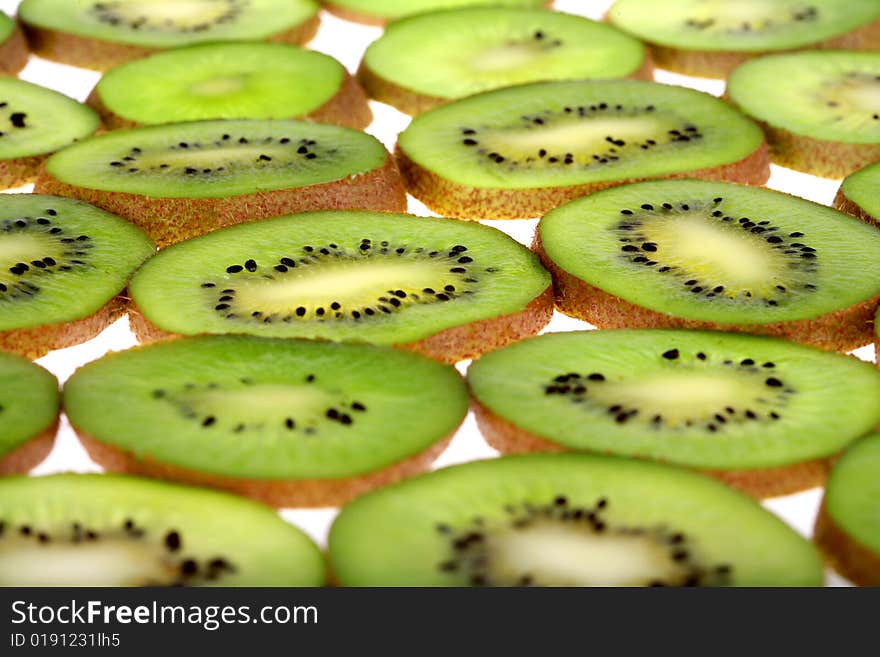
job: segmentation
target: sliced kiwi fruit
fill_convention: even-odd
[[[880,5],[874,0],[855,0],[843,3],[838,0],[740,0],[733,2],[722,0],[674,0],[662,3],[650,0],[617,0],[608,13],[608,20],[618,27],[649,43],[654,58],[660,67],[687,74],[708,77],[726,77],[736,66],[758,55],[807,48],[875,49],[880,33]]]
[[[734,71],[728,80],[727,95],[741,110],[761,123],[765,131],[774,163],[800,171],[828,178],[841,178],[880,158],[880,52],[818,51],[762,57],[745,63]]]
[[[602,328],[703,328],[774,335],[832,350],[847,351],[872,342],[872,318],[880,299],[880,279],[867,275],[880,261],[880,230],[827,207],[767,189],[716,182],[685,180],[643,182],[606,190],[572,202],[547,214],[538,225],[534,247],[554,277],[558,309]]]
[[[535,8],[550,5],[552,0],[485,0],[322,0],[322,4],[331,12],[345,19],[373,25],[383,25],[387,22],[410,16],[432,12],[438,10],[487,5],[515,8]]]
[[[548,334],[487,354],[471,365],[467,379],[476,401],[478,424],[491,445],[504,452],[575,450],[608,453],[674,463],[698,469],[756,496],[767,497],[790,493],[823,484],[832,459],[845,447],[880,422],[880,373],[869,364],[849,357],[766,337],[679,330],[620,330]]]
[[[575,15],[536,9],[505,7],[468,7],[419,15],[397,21],[388,27],[383,36],[368,47],[359,71],[359,78],[372,98],[388,103],[409,114],[416,114],[449,101],[483,91],[529,82],[558,79],[623,78],[651,79],[652,66],[642,43],[610,26]]]
[[[368,134],[347,128],[293,120],[218,120],[189,122],[118,130],[81,142],[50,157],[34,188],[39,192],[79,198],[138,224],[162,247],[227,225],[304,210],[357,208],[403,212],[406,208],[406,194],[395,166],[381,142]]]
[[[16,355],[0,352],[0,476],[27,472],[44,460],[52,449],[58,425],[60,398],[57,381],[54,376],[41,367]]]
[[[332,572],[342,585],[354,586],[819,586],[823,579],[821,559],[811,544],[752,500],[704,476],[666,465],[587,454],[534,454],[498,458],[449,467],[365,495],[344,508],[332,526],[328,542]]]
[[[863,586],[880,586],[880,520],[877,513],[877,501],[880,497],[880,434],[874,433],[851,446],[838,461],[830,473],[824,497],[817,519],[814,534],[814,539],[828,560],[835,569],[855,584]]]
[[[100,127],[100,120],[93,110],[58,92],[12,77],[0,76],[0,189],[14,188],[34,181],[40,167],[47,155],[95,132]]]
[[[215,491],[131,477],[65,474],[31,478],[11,477],[0,480],[0,586],[128,586],[316,587],[325,583],[325,566],[319,549],[303,532],[281,519],[271,508],[240,497]]]
[[[109,470],[143,474],[229,489],[276,506],[334,506],[376,486],[422,471],[439,455],[467,413],[469,400],[465,384],[455,369],[412,353],[380,347],[299,340],[275,340],[244,336],[208,336],[164,342],[107,356],[78,370],[64,387],[64,409],[93,459]]]
[[[2,194],[0,198],[0,348],[36,359],[51,350],[78,344],[95,336],[124,312],[125,301],[117,297],[124,289],[131,273],[155,251],[152,243],[142,231],[124,220],[81,202],[64,198],[32,194]]]
[[[552,317],[552,293],[549,275],[527,249],[495,228],[452,220],[356,211],[296,214],[225,229],[169,248],[147,263],[132,280],[130,290],[138,310],[131,317],[134,330],[143,341],[170,334],[245,333],[274,337],[294,337],[363,342],[401,346],[447,362],[462,360],[538,332]]]
[[[264,40],[301,44],[311,39],[317,31],[319,20],[317,3],[313,0],[75,0],[24,0],[19,7],[18,14],[32,50],[42,57],[68,64],[102,71],[163,49],[198,43],[221,41]]]
[[[252,42],[202,44],[170,50],[118,66],[104,74],[86,101],[100,114],[105,125],[112,128],[207,119],[242,118],[268,119],[277,118],[303,118],[360,129],[370,124],[372,117],[365,94],[338,61],[324,54],[285,44]]]
[[[28,60],[29,54],[26,41],[23,34],[15,21],[0,11],[0,75],[15,75],[24,68]]]
[[[560,204],[589,192],[636,179],[687,176],[762,184],[769,176],[769,165],[763,137],[757,126],[719,99],[690,89],[639,81],[615,80],[535,83],[491,91],[449,103],[418,116],[398,138],[398,162],[409,192],[440,214],[457,217],[498,219],[539,216]]]
[[[834,206],[838,209],[880,227],[880,185],[880,161],[862,169],[850,175],[843,181],[834,201]]]

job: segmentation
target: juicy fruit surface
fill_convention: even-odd
[[[873,0],[856,0],[842,3],[837,0],[738,0],[734,2],[723,0],[677,0],[661,3],[651,0],[618,0],[609,11],[609,19],[616,25],[650,42],[690,50],[755,52],[793,48],[808,45],[843,34],[880,18],[880,6]]]
[[[0,458],[20,445],[50,427],[58,416],[59,400],[58,382],[50,373],[27,360],[4,352],[0,352]]]
[[[880,434],[873,434],[850,447],[836,464],[830,475],[826,490],[825,503],[826,510],[836,525],[862,545],[875,552],[880,554],[880,511],[876,502],[880,497],[880,479],[877,475],[880,470]]]
[[[840,212],[791,196],[760,188],[692,180],[642,182],[600,192],[552,210],[540,223],[538,231],[545,252],[554,263],[582,281],[639,306],[680,317],[720,323],[757,324],[812,318],[851,306],[880,294],[880,282],[865,273],[880,263],[880,231]]]
[[[102,103],[115,114],[125,119],[142,124],[164,123],[217,118],[245,118],[266,119],[302,116],[320,107],[338,92],[344,76],[343,66],[329,56],[288,45],[264,43],[224,43],[192,46],[158,54],[119,66],[103,76],[96,87]]]
[[[46,163],[47,172],[60,181],[80,187],[166,198],[200,198],[223,197],[291,188],[334,181],[381,168],[388,155],[380,142],[365,133],[340,127],[293,120],[231,121],[200,121],[120,130],[84,141],[55,154]]]
[[[484,356],[472,365],[467,375],[473,394],[486,408],[520,428],[569,448],[649,458],[709,469],[748,469],[780,466],[831,456],[880,422],[880,374],[872,366],[852,358],[768,338],[704,332],[654,330],[646,331],[626,330],[552,334],[528,340]]]
[[[689,472],[651,463],[585,455],[527,455],[476,462],[437,471],[367,494],[345,508],[332,526],[329,545],[333,571],[343,586],[570,585],[726,584],[740,586],[821,585],[822,564],[813,548],[790,528],[750,500],[716,482]]]
[[[769,56],[747,62],[735,70],[728,80],[727,92],[733,102],[749,115],[778,128],[817,139],[849,143],[871,144],[880,142],[880,53],[834,51]]]
[[[14,29],[15,25],[14,21],[5,14],[0,11],[0,44],[10,36]]]
[[[356,211],[305,213],[228,228],[167,248],[142,268],[130,284],[133,297],[143,315],[164,331],[189,335],[203,333],[251,333],[265,336],[313,338],[395,344],[416,341],[450,327],[521,311],[550,285],[549,276],[532,253],[501,232],[481,225],[450,220]]]
[[[715,97],[688,89],[645,82],[625,81],[588,81],[539,83],[492,91],[444,105],[418,116],[399,137],[399,147],[417,164],[454,183],[477,188],[527,189],[666,175],[718,166],[745,158],[759,147],[764,139],[757,126]]]
[[[878,191],[880,187],[880,163],[876,163],[853,173],[844,180],[841,188],[844,196],[864,210],[869,216],[880,219],[880,195]]]
[[[144,233],[128,222],[82,202],[50,196],[29,194],[9,194],[0,196],[0,331],[80,319],[93,314],[123,289],[131,272],[153,253],[154,247]]]
[[[641,43],[609,26],[572,15],[540,10],[479,7],[414,16],[392,24],[380,39],[372,43],[365,55],[364,63],[376,75],[406,89],[435,97],[456,98],[495,88],[540,80],[561,79],[613,78],[631,75],[640,69],[646,56]]]
[[[0,581],[4,586],[320,586],[325,582],[324,563],[318,548],[299,530],[283,521],[274,511],[262,505],[231,495],[207,490],[126,477],[107,475],[59,475],[34,478],[17,477],[0,480]]]
[[[83,37],[130,44],[144,47],[163,48],[199,42],[225,40],[262,39],[298,26],[316,15],[319,6],[312,0],[109,0],[24,0],[19,8],[19,17],[27,24],[47,29],[70,33]]]
[[[486,4],[485,0],[332,0],[327,3],[336,7],[364,15],[385,19],[395,19],[405,16],[429,12],[435,10]],[[491,4],[500,6],[513,7],[539,7],[546,4],[546,0],[494,0]]]
[[[215,336],[160,343],[103,358],[80,369],[65,386],[64,404],[73,425],[95,439],[154,460],[204,472],[243,478],[312,479],[347,477],[374,472],[420,452],[453,432],[467,412],[468,398],[464,383],[454,369],[411,353],[371,346],[264,339],[236,336]]]
[[[49,153],[90,135],[99,127],[99,119],[91,109],[59,93],[13,77],[0,77],[0,161]]]

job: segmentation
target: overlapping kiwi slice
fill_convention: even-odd
[[[130,275],[155,249],[145,234],[130,223],[79,201],[35,194],[0,194],[0,347],[35,359],[53,349],[75,345],[96,335],[123,312],[125,303],[116,297],[125,287]]]
[[[834,204],[836,208],[870,223],[880,226],[880,174],[880,161],[862,169],[848,176],[843,182],[837,193]]]
[[[294,340],[272,340],[243,336],[210,336],[170,341],[107,356],[78,370],[63,389],[65,410],[93,459],[111,471],[132,472],[226,488],[277,506],[333,506],[377,486],[423,470],[437,457],[468,411],[468,393],[455,369],[414,354],[380,347]]]
[[[101,135],[63,150],[48,160],[35,186],[36,191],[78,198],[139,224],[161,247],[226,225],[311,209],[346,208],[399,211],[406,209],[406,196],[398,172],[383,145],[369,134],[341,127],[294,120],[222,120],[189,122],[127,129]]]
[[[365,95],[339,62],[324,54],[284,44],[250,42],[203,44],[175,49],[116,67],[103,76],[86,101],[99,112],[105,125],[116,128],[142,124],[166,123],[206,119],[243,118],[269,119],[276,118],[304,118],[356,128],[366,128],[372,118]]]
[[[58,423],[59,399],[58,383],[54,376],[42,368],[20,357],[0,351],[0,475],[27,472],[45,459],[53,445]]]
[[[142,57],[157,50],[198,43],[221,41],[266,40],[290,43],[304,43],[313,37],[318,27],[318,4],[313,0],[75,0],[24,0],[17,11],[32,49],[42,57],[81,67],[104,70],[121,63]]]
[[[415,118],[398,139],[398,161],[409,191],[435,211],[450,216],[474,218],[536,217],[564,202],[592,191],[635,179],[690,176],[760,184],[768,180],[769,168],[763,137],[757,126],[720,100],[694,90],[646,82],[620,80],[535,83],[487,92],[441,106]]]
[[[0,11],[0,75],[15,75],[26,65],[29,55],[27,45],[23,35],[16,22]]]
[[[684,180],[637,183],[603,191],[570,203],[546,215],[539,225],[534,245],[553,275],[559,309],[603,328],[673,327],[708,328],[779,336],[833,350],[847,351],[872,342],[872,319],[880,297],[880,281],[868,274],[880,259],[880,230],[829,208],[771,190],[716,182]]]
[[[650,0],[617,0],[608,13],[609,20],[617,26],[650,43],[653,55],[660,67],[688,74],[711,77],[726,77],[733,68],[756,55],[810,47],[874,49],[880,33],[880,5],[874,0],[858,0],[842,3],[837,0],[740,0],[733,2],[722,0],[676,0],[660,3]]]
[[[12,77],[0,77],[0,189],[11,188],[33,182],[39,168],[47,155],[95,132],[100,124],[97,114],[89,108],[62,94]]]
[[[549,5],[552,0],[493,0],[489,3],[484,0],[322,0],[323,5],[331,12],[349,20],[370,24],[379,25],[408,16],[440,10],[490,4],[495,6],[529,8],[534,8]]]
[[[285,586],[290,587],[321,586],[325,580],[323,559],[318,549],[306,535],[277,516],[271,509],[240,497],[202,489],[115,475],[57,475],[33,478],[13,477],[0,480],[0,586]]]
[[[652,67],[643,44],[609,26],[574,15],[536,9],[501,7],[475,7],[421,14],[394,22],[366,51],[358,76],[370,95],[407,113],[416,114],[451,100],[483,91],[529,82],[558,79],[620,78],[624,77],[651,78]]]
[[[366,495],[345,507],[330,530],[329,549],[333,574],[345,586],[819,586],[822,581],[822,562],[810,544],[759,505],[709,478],[665,465],[602,456],[545,454],[505,457],[446,468]]]
[[[489,443],[502,451],[581,450],[652,459],[701,469],[760,498],[783,494],[823,484],[831,460],[845,447],[880,422],[880,373],[871,365],[848,357],[769,338],[708,332],[654,330],[642,331],[625,330],[549,334],[485,355],[470,367],[467,380],[478,403],[478,422]]]
[[[880,520],[877,513],[877,501],[880,497],[880,434],[874,433],[850,447],[835,465],[830,475],[815,527],[815,541],[835,569],[854,583],[863,586],[880,586]]]
[[[866,165],[880,159],[880,52],[823,51],[767,56],[746,63],[733,72],[728,81],[727,94],[740,109],[762,123],[766,133],[773,161],[783,166],[829,178],[841,178]]]
[[[550,320],[553,302],[549,275],[529,251],[497,229],[451,220],[365,212],[349,211],[300,214],[232,227],[171,247],[146,264],[129,286],[139,313],[132,315],[134,328],[143,340],[163,334],[244,333],[276,337],[296,337],[365,342],[402,346],[451,363],[536,333]]]

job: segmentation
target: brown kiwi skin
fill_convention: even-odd
[[[79,36],[74,34],[46,29],[19,21],[22,27],[31,51],[41,57],[61,63],[102,72],[126,62],[142,58],[159,51],[160,49],[144,47]],[[320,15],[316,14],[304,22],[285,31],[271,36],[266,41],[299,45],[307,43],[315,36],[320,24]]]
[[[475,188],[464,186],[445,179],[413,162],[398,145],[395,153],[397,162],[408,191],[432,210],[444,216],[466,219],[510,219],[539,217],[562,204],[585,195],[615,186],[652,179],[642,178],[602,181],[578,185],[521,189]],[[656,177],[665,179],[690,178],[725,181],[760,186],[770,179],[770,161],[766,143],[762,143],[757,149],[738,161],[705,169],[677,173]]]
[[[323,8],[338,17],[348,21],[360,23],[366,25],[383,27],[390,22],[380,16],[362,13],[337,5],[331,0],[322,0]],[[549,7],[553,4],[553,0],[544,0],[543,7]],[[492,4],[483,2],[482,4]]]
[[[335,95],[319,107],[306,115],[274,118],[284,118],[308,120],[361,130],[369,126],[373,119],[373,115],[368,103],[367,95],[351,75],[345,72],[340,88]],[[104,125],[110,130],[136,127],[140,124],[117,115],[103,103],[95,87],[84,102],[99,114]]]
[[[58,414],[50,425],[39,434],[21,444],[0,458],[0,476],[6,476],[18,474],[25,474],[44,461],[51,451],[54,445],[59,423]]]
[[[393,160],[388,155],[383,165],[371,171],[324,183],[286,189],[225,197],[195,198],[160,198],[143,195],[76,187],[57,180],[42,167],[35,183],[35,192],[79,199],[128,220],[142,228],[160,248],[227,226],[265,218],[313,210],[361,209],[404,213],[407,208],[406,192]]]
[[[824,485],[834,458],[822,458],[779,467],[739,470],[719,470],[690,468],[714,478],[759,500],[794,493]],[[472,404],[479,430],[489,445],[502,453],[509,454],[536,452],[568,452],[572,451],[564,446],[531,433],[496,415],[475,399]]]
[[[857,218],[865,222],[876,226],[880,229],[880,218],[872,216],[863,208],[845,196],[842,186],[837,193],[832,206],[839,211]]]
[[[475,358],[485,353],[538,334],[551,320],[553,312],[553,287],[549,287],[537,297],[528,303],[522,311],[449,328],[417,341],[392,345],[398,348],[414,352],[443,363],[454,364],[462,360]],[[152,323],[132,304],[129,316],[131,329],[141,344],[184,337],[163,331]]]
[[[28,61],[29,57],[28,46],[20,26],[16,23],[15,27],[9,36],[0,45],[0,75],[15,76],[24,68]]]
[[[850,307],[808,319],[762,324],[728,324],[682,318],[643,308],[588,284],[561,268],[548,257],[537,232],[531,248],[551,274],[554,284],[557,309],[566,314],[589,322],[601,329],[642,328],[669,328],[725,331],[779,337],[831,351],[847,352],[874,342],[874,315],[880,305],[880,294]]]
[[[827,512],[824,499],[816,519],[814,531],[814,541],[831,567],[857,586],[880,586],[880,557],[853,538],[837,525]]]

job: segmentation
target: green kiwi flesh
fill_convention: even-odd
[[[5,352],[0,352],[0,462],[8,455],[27,442],[53,427],[58,418],[60,399],[57,380],[48,371],[25,359]]]
[[[468,381],[476,400],[490,412],[523,430],[565,448],[646,458],[708,470],[746,470],[781,467],[833,456],[880,422],[880,371],[856,359],[771,338],[722,333],[668,330],[622,330],[548,334],[484,355],[469,368]]]
[[[453,368],[408,352],[378,347],[295,340],[270,340],[245,336],[209,336],[169,341],[114,354],[85,365],[70,378],[64,389],[64,406],[74,428],[92,439],[140,457],[191,471],[241,479],[284,480],[340,479],[375,472],[426,450],[455,431],[468,410],[466,385]]]
[[[422,14],[437,10],[491,4],[495,6],[529,8],[541,7],[547,4],[547,0],[493,0],[490,4],[483,0],[325,0],[325,4],[338,13],[373,23],[382,23],[389,20],[394,20],[417,14]]]
[[[321,586],[326,578],[321,552],[304,533],[281,519],[272,509],[239,497],[213,491],[114,475],[79,475],[68,474],[32,478],[12,477],[0,481],[0,586]]]
[[[507,457],[449,467],[367,494],[345,507],[330,529],[329,550],[332,571],[341,584],[348,586],[676,586],[819,586],[822,582],[822,564],[814,548],[784,523],[744,496],[706,477],[664,465],[602,456],[545,454]]]
[[[8,16],[4,13],[0,12],[0,44],[6,41],[12,34],[15,28],[15,22]]]
[[[835,204],[837,208],[871,222],[880,225],[880,184],[880,161],[861,169],[845,178],[840,188]]]

